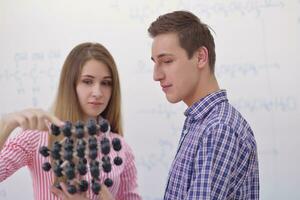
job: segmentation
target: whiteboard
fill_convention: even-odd
[[[148,25],[161,14],[175,10],[191,10],[214,29],[217,55],[216,74],[221,88],[227,89],[229,99],[245,117],[253,128],[258,146],[261,187],[261,199],[279,200],[284,199],[295,200],[300,198],[299,186],[300,180],[300,158],[299,154],[300,136],[297,126],[300,121],[300,91],[299,86],[300,62],[300,0],[294,0],[183,0],[152,0],[147,1],[129,0],[125,1],[117,0],[65,1],[52,0],[47,1],[29,0],[0,0],[0,78],[1,104],[0,115],[30,107],[37,107],[48,109],[53,101],[62,64],[69,51],[79,43],[89,41],[102,43],[110,50],[118,65],[121,80],[122,92],[123,119],[126,139],[135,153],[138,172],[139,191],[145,200],[155,200],[162,199],[171,162],[175,154],[183,123],[186,106],[182,104],[169,104],[161,91],[159,84],[152,81],[151,41],[147,33]],[[0,185],[0,199],[33,199],[30,175],[25,167]]]

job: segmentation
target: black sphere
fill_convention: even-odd
[[[41,148],[40,146],[39,153],[41,154],[45,157],[49,156],[49,150],[46,146],[42,146]]]
[[[97,195],[98,195],[101,188],[100,184],[98,182],[94,181],[92,184],[92,191]]]
[[[118,156],[114,158],[114,164],[118,166],[122,164],[122,162],[123,162],[121,157]]]
[[[97,129],[96,122],[94,119],[90,119],[87,124],[87,127],[89,135],[95,135],[97,133]]]
[[[78,146],[77,147],[77,156],[80,158],[84,158],[85,154],[85,146],[80,145]]]
[[[105,138],[103,138],[100,143],[101,149],[102,154],[106,155],[109,154],[110,150],[110,143],[109,139]]]
[[[85,180],[81,180],[79,184],[79,190],[82,192],[86,192],[88,189],[88,182]]]
[[[76,136],[79,140],[80,139],[84,137],[84,129],[82,128],[76,128]]]
[[[107,120],[103,119],[99,121],[100,130],[102,133],[106,133],[108,131],[109,127],[109,122],[108,124]]]
[[[70,121],[66,121],[65,124],[62,129],[63,133],[65,137],[70,137],[72,134],[71,130],[72,128],[72,123]]]
[[[60,133],[60,128],[54,124],[51,124],[50,129],[51,129],[51,133],[56,136],[58,136]]]
[[[89,138],[89,149],[97,149],[97,141],[96,137],[93,136]]]
[[[113,149],[116,151],[120,151],[122,147],[121,144],[121,142],[119,138],[114,138],[112,141]]]
[[[105,179],[104,183],[107,187],[111,187],[113,184],[113,183],[112,179],[108,178],[106,179]]]
[[[87,168],[85,164],[84,163],[80,163],[77,165],[77,169],[80,175],[82,176],[86,174],[87,172]]]
[[[89,158],[93,160],[95,160],[97,157],[98,153],[97,149],[93,149],[89,151]]]
[[[73,151],[68,150],[64,152],[64,159],[70,161],[73,159]]]
[[[73,185],[69,185],[68,184],[67,189],[70,194],[75,194],[77,191],[76,187]]]
[[[111,171],[112,167],[111,163],[106,162],[102,164],[103,171],[107,173],[109,173]]]
[[[75,171],[73,167],[71,166],[67,166],[65,171],[67,179],[69,180],[73,180],[71,179],[75,178]]]
[[[62,146],[58,141],[55,141],[52,148],[54,150],[60,151]]]
[[[56,176],[58,177],[62,177],[63,176],[62,171],[63,170],[60,166],[60,164],[55,164],[53,168],[53,170]]]
[[[100,173],[99,168],[97,165],[92,165],[94,166],[90,166],[90,172],[92,177],[98,179]]]
[[[51,168],[51,164],[49,162],[45,162],[44,164],[43,162],[42,169],[45,171],[49,171]]]
[[[60,153],[60,149],[52,149],[51,154],[52,158],[56,160],[60,160],[61,156]]]

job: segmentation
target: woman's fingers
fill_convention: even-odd
[[[56,117],[52,115],[48,114],[47,115],[47,120],[51,123],[55,124],[55,125],[60,127],[64,125],[64,122],[59,119]]]
[[[68,193],[66,184],[62,182],[59,183],[59,184],[61,188],[61,190],[53,186],[51,188],[51,192],[58,196],[59,197],[64,200],[71,199],[72,195],[69,193]]]
[[[66,184],[62,182],[60,182],[60,185],[65,196],[69,198],[70,198],[73,196],[68,192]]]
[[[29,129],[29,122],[26,116],[27,115],[25,115],[21,113],[17,114],[19,115],[14,116],[15,119],[18,124],[18,126],[19,126],[23,129],[25,129],[23,130]]]
[[[49,122],[51,125],[51,123],[55,124],[55,125],[60,127],[60,126],[64,125],[64,123],[56,117],[49,113],[44,111],[45,110],[39,109],[34,109],[29,111],[32,113],[34,113],[33,117],[32,115],[30,121],[33,122],[34,122],[35,119],[33,118],[37,118],[37,122],[35,126],[36,129],[41,130],[47,130],[49,126]]]
[[[71,195],[73,194],[71,194],[67,191],[67,187],[65,183],[61,182],[60,181],[60,185],[62,189],[60,190],[54,187],[55,186],[51,187],[51,192],[55,194],[57,196],[63,200],[91,200],[86,197],[85,198],[85,193],[78,193]]]
[[[101,200],[114,200],[114,199],[111,193],[107,187],[103,184],[101,184],[100,197]]]
[[[3,116],[1,120],[4,123],[12,130],[17,127],[20,127],[25,130],[29,129],[34,130],[47,131],[50,126],[50,124],[55,124],[55,125],[60,127],[64,125],[64,122],[59,119],[53,115],[41,109],[27,109],[22,111],[8,114]]]
[[[63,191],[59,189],[54,186],[53,185],[50,189],[51,192],[55,195],[62,199],[64,199],[65,196]]]
[[[38,118],[38,117],[34,111],[30,112],[27,112],[25,115],[25,116],[27,119],[28,125],[28,129],[35,129],[37,128]]]
[[[15,115],[15,119],[16,119],[20,127],[24,129],[38,130],[42,130],[43,131],[48,130],[49,124],[50,123],[52,123],[59,127],[65,124],[64,123],[56,117],[52,115],[41,109],[27,109],[25,110],[20,112]]]
[[[89,199],[85,197],[85,195],[77,193],[73,195],[71,194],[67,191],[67,187],[65,183],[61,182],[60,181],[60,185],[62,189],[63,190],[60,190],[54,187],[51,188],[51,192],[58,196],[60,198],[64,200],[70,200],[68,199],[77,200],[87,200]],[[114,198],[108,188],[103,184],[102,183],[101,188],[99,195],[101,200],[114,200]]]

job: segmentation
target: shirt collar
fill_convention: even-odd
[[[194,118],[196,120],[204,117],[208,114],[210,110],[218,104],[224,101],[228,101],[227,96],[226,90],[219,90],[217,91],[212,93],[202,98],[198,101],[188,108],[186,110],[184,113],[185,116]]]

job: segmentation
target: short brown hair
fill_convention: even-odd
[[[209,64],[212,72],[214,72],[215,60],[216,60],[215,47],[214,39],[210,31],[210,27],[207,25],[201,22],[199,18],[192,13],[187,11],[176,11],[159,16],[155,21],[151,23],[150,27],[148,28],[148,32],[151,37],[155,37],[160,34],[166,33],[170,33],[172,32],[177,34],[179,39],[180,46],[187,52],[188,58],[192,57],[196,50],[203,46],[208,49],[209,59]]]

